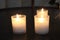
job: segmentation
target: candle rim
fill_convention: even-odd
[[[26,16],[21,14],[14,14],[16,15],[12,15],[11,17],[16,18],[17,15],[20,17],[18,18],[22,18]]]
[[[41,9],[37,9],[37,11],[41,11],[43,9],[43,11],[48,11],[48,9],[43,8],[39,8]]]
[[[40,18],[42,16],[35,15],[34,17]],[[43,18],[49,17],[49,15],[48,15],[45,17]]]

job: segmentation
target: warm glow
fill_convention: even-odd
[[[37,10],[37,15],[34,16],[35,26],[35,32],[38,34],[47,34],[49,31],[49,19],[48,10],[46,10],[42,8],[42,9]]]
[[[44,10],[42,7],[41,11],[43,12]]]
[[[17,21],[21,20],[21,16],[23,15],[20,15],[16,14],[16,21]]]
[[[42,7],[41,12],[41,14],[44,13],[44,9]]]
[[[40,15],[41,18],[45,17],[44,16],[44,14]]]
[[[19,18],[18,14],[16,14],[16,18]]]
[[[39,18],[38,21],[42,23],[44,22],[44,18]]]
[[[18,34],[22,33],[26,33],[26,16],[25,15],[18,14],[11,16],[11,17],[13,30],[13,33],[17,33]]]
[[[16,17],[16,21],[19,21],[19,15],[17,13]]]

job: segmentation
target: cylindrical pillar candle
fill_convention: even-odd
[[[11,17],[12,22],[13,32],[15,34],[19,34],[27,32],[26,31],[26,16],[24,15],[17,14],[12,16]]]
[[[43,7],[41,10],[37,10],[37,15],[34,16],[35,26],[35,32],[38,34],[47,34],[49,31],[49,21],[48,10],[44,10]]]

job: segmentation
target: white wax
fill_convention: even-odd
[[[26,33],[26,16],[24,14],[23,17],[19,17],[22,15],[18,15],[17,18],[15,14],[14,16],[11,16],[12,23],[13,31],[16,35],[17,34]]]
[[[47,34],[49,31],[49,16],[45,18],[39,18],[35,16],[34,18],[35,22],[35,32],[38,34]]]
[[[49,31],[49,21],[48,10],[46,10],[42,8],[41,10],[37,10],[37,15],[34,16],[35,26],[35,32],[38,34],[47,34]]]

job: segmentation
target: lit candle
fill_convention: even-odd
[[[18,34],[25,33],[26,31],[26,16],[25,15],[21,15],[17,14],[12,16],[11,17],[13,30],[13,33]]]
[[[37,10],[37,15],[34,16],[35,24],[35,32],[38,34],[47,34],[49,31],[49,21],[48,10],[44,10],[43,7],[41,10]]]

